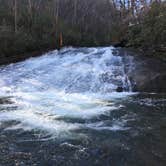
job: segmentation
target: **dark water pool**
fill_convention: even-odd
[[[0,165],[10,166],[15,165],[37,165],[42,166],[51,165],[90,165],[88,166],[95,165],[114,165],[121,166],[136,165],[141,166],[146,165],[157,166],[161,165],[162,166],[166,165],[166,95],[162,94],[134,94],[136,95],[120,99],[116,99],[115,105],[120,105],[118,109],[107,111],[107,113],[90,119],[83,119],[65,118],[62,120],[71,123],[76,123],[84,125],[72,130],[68,134],[66,130],[59,133],[59,136],[53,137],[52,133],[45,133],[44,131],[37,129],[25,130],[27,129],[14,129],[9,127],[20,123],[15,120],[12,120],[1,122],[0,129]],[[0,99],[1,104],[0,109],[2,113],[6,109],[11,111],[17,109],[12,106],[8,99]],[[107,100],[107,105],[111,104],[111,101]],[[3,106],[5,102],[7,105]]]

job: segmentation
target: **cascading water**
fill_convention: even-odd
[[[90,119],[107,113],[120,107],[114,104],[114,102],[109,103],[108,100],[113,100],[118,97],[123,97],[130,93],[125,92],[121,93],[116,92],[119,87],[125,91],[131,91],[132,88],[124,67],[123,57],[113,55],[114,47],[109,47],[105,48],[65,48],[59,51],[54,51],[37,58],[32,58],[23,62],[9,65],[0,69],[0,87],[1,85],[0,96],[7,98],[13,103],[11,104],[4,104],[3,107],[8,107],[8,111],[0,111],[0,121],[17,121],[17,123],[10,126],[6,129],[38,129],[51,132],[55,134],[61,132],[87,127],[92,127],[100,129],[104,128],[115,129],[115,126],[106,126],[99,121],[93,123],[67,122],[62,118]],[[12,109],[14,106],[15,110]]]
[[[133,93],[132,89],[135,79],[133,79],[135,69],[142,69],[141,62],[137,67],[135,56],[131,56],[130,52],[109,47],[103,48],[65,48],[59,51],[53,51],[40,57],[31,58],[25,61],[0,67],[0,165],[10,166],[13,165],[34,165],[41,166],[50,165],[73,166],[73,165],[84,166],[86,161],[86,166],[101,165],[139,165],[166,165],[165,155],[166,153],[165,130],[166,118],[166,97],[164,94],[144,93]]]

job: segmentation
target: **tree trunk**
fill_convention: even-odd
[[[135,0],[131,0],[131,11],[133,18],[135,15]]]
[[[77,0],[74,0],[74,13],[73,24],[76,24],[77,14]]]
[[[56,27],[58,25],[59,13],[59,0],[56,0],[56,14],[55,18],[56,22]]]
[[[17,33],[17,0],[14,0],[14,21],[15,33]]]
[[[61,32],[60,34],[59,45],[60,49],[63,45],[63,37]]]
[[[32,18],[32,4],[31,0],[28,0],[28,7],[29,5],[28,9],[30,17]]]

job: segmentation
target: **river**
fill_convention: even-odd
[[[35,165],[44,166],[65,165],[69,166],[76,165],[86,165],[90,166],[95,165],[131,166],[156,165],[166,165],[166,95],[163,93],[148,93],[136,91],[134,89],[136,83],[131,80],[128,74],[134,70],[135,64],[134,57],[129,54],[122,55],[116,53],[116,49],[112,47],[84,48],[77,48],[70,47],[64,48],[59,51],[55,50],[45,54],[39,57],[31,58],[22,62],[0,67],[0,165],[10,166],[17,165]]]

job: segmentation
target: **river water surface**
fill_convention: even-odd
[[[133,82],[128,78],[127,71],[134,69],[133,57],[129,55],[120,55],[116,55],[116,49],[112,47],[96,48],[74,48],[65,48],[59,51],[53,51],[37,58],[31,58],[23,62],[0,67],[0,165],[10,166],[15,165],[37,165],[41,166],[68,165],[97,165],[102,166],[110,165],[117,166],[132,165],[140,166],[144,165],[159,166],[166,165],[166,94],[132,92],[133,86]],[[125,61],[127,57],[128,64],[126,69]],[[117,92],[119,88],[124,91],[122,92]]]

